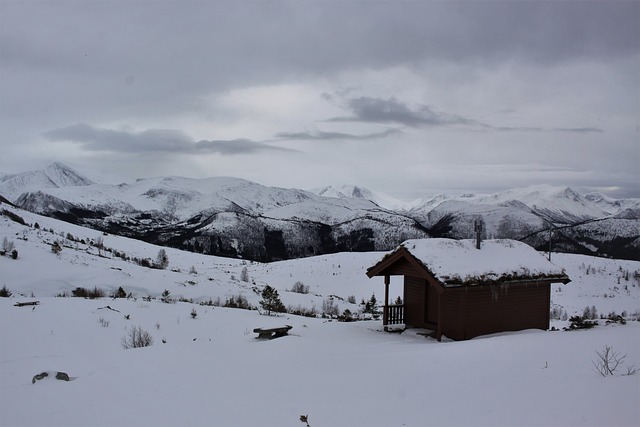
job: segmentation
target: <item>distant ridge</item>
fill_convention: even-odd
[[[331,186],[312,191],[290,188],[268,187],[243,179],[228,177],[197,179],[178,177],[155,177],[117,185],[97,184],[62,163],[54,163],[43,170],[0,177],[0,195],[21,208],[74,223],[163,245],[216,255],[269,261],[345,251],[390,250],[408,238],[442,237],[464,239],[474,236],[474,223],[481,222],[483,238],[507,238],[520,240],[539,250],[553,249],[559,251],[633,259],[640,259],[640,199],[615,200],[596,193],[583,196],[568,187],[539,185],[488,194],[440,195],[408,203],[356,185]]]

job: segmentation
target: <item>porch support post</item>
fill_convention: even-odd
[[[385,296],[383,310],[383,328],[385,332],[388,331],[388,320],[389,290],[390,278],[389,274],[384,276],[385,292]]]

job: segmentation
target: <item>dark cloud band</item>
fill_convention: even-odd
[[[142,131],[115,130],[95,127],[82,123],[48,131],[44,134],[47,139],[54,141],[71,141],[82,145],[84,149],[92,151],[100,151],[134,153],[183,153],[187,154],[206,153],[215,153],[223,155],[230,155],[249,154],[262,151],[295,151],[290,149],[278,147],[247,139],[221,140],[203,140],[196,142],[192,138],[182,131],[169,129],[150,129]]]

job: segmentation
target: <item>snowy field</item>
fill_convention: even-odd
[[[0,245],[5,238],[14,245],[19,257],[0,256],[0,283],[14,294],[9,298],[0,298],[0,426],[304,426],[299,417],[306,414],[312,426],[640,426],[640,374],[625,375],[630,367],[640,368],[640,322],[630,320],[626,325],[601,323],[595,329],[568,332],[531,330],[480,337],[466,342],[436,341],[410,329],[401,334],[383,333],[380,320],[344,323],[333,320],[290,315],[264,316],[260,312],[197,304],[221,301],[240,295],[256,307],[265,284],[277,289],[285,306],[315,309],[320,314],[329,300],[342,310],[359,311],[359,301],[383,294],[382,280],[366,278],[365,271],[385,254],[381,253],[347,253],[266,264],[204,256],[165,248],[170,265],[164,270],[144,268],[131,259],[155,258],[161,248],[11,209],[31,225],[37,222],[41,229],[21,225],[0,215]],[[552,254],[552,260],[574,280],[568,285],[553,285],[552,305],[570,316],[594,305],[599,313],[624,312],[631,318],[640,311],[640,263],[572,255]],[[604,377],[596,372],[593,363],[606,345],[625,358],[615,375]],[[64,297],[77,287],[101,288],[109,295],[122,286],[132,299],[87,299]],[[138,326],[151,335],[152,346],[125,350],[121,342]],[[256,340],[253,328],[293,325],[289,336],[267,341]],[[69,373],[70,382],[48,378],[32,383],[33,376],[44,371]],[[307,295],[289,291],[297,281],[309,287]],[[58,239],[63,248],[57,255],[51,251],[51,244]],[[15,302],[40,301],[38,306],[15,307]],[[402,295],[398,280],[392,283],[392,296]],[[166,289],[174,303],[164,303],[159,299]],[[568,321],[556,320],[551,324],[560,330]],[[89,243],[102,238],[104,249]]]

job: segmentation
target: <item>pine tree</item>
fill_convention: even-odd
[[[267,311],[267,315],[271,315],[271,312],[279,313],[287,311],[284,306],[279,297],[278,291],[267,284],[263,290],[261,295],[262,299],[259,303],[263,310]]]

